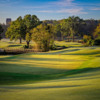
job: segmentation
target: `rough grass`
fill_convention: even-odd
[[[80,46],[76,47],[76,45],[74,46],[66,49],[54,51],[50,51],[46,53],[32,53],[24,54],[13,56],[0,56],[0,100],[38,100],[42,99],[43,100],[78,100],[76,99],[83,100],[100,100],[100,84],[99,86],[100,80],[100,47],[82,47]],[[67,45],[67,43],[63,43],[62,41],[62,45]]]

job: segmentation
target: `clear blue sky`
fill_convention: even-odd
[[[68,18],[68,17],[73,15],[78,16],[84,19],[94,18],[95,19],[100,19],[100,0],[0,0],[0,23],[5,23],[6,18],[12,18],[12,20],[15,20],[17,17],[22,16],[22,17],[27,14],[32,14],[33,16],[33,14],[37,15],[40,20],[55,19],[59,19]]]

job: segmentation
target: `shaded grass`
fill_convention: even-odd
[[[81,47],[77,48],[76,47],[74,48],[70,48],[62,50],[48,52],[46,53],[32,53],[24,54],[13,56],[1,56],[0,59],[0,74],[1,72],[0,79],[2,80],[1,84],[17,84],[27,83],[46,80],[53,79],[55,79],[63,77],[80,73],[87,72],[96,68],[99,68],[100,66],[99,62],[100,58],[96,56],[100,55],[99,54],[99,47],[91,47],[85,48]],[[81,52],[82,54],[83,55],[78,54],[78,55],[76,54]],[[88,53],[90,54],[85,54],[84,56],[84,53]],[[7,82],[5,83],[5,82],[7,78]],[[3,77],[4,75],[4,79]],[[10,80],[9,78],[10,76]]]
[[[0,41],[0,48],[7,49],[5,48],[10,48],[8,49],[13,48],[13,49],[16,48],[22,48],[24,44],[20,44],[13,42],[4,42]]]
[[[77,51],[70,52],[66,53],[68,52],[62,53],[64,54],[77,55],[91,55],[100,54],[100,47],[90,48],[92,47],[88,47],[84,48],[81,48]]]
[[[61,50],[54,51],[50,51],[45,53],[32,53],[24,54],[13,56],[1,56],[0,59],[0,100],[50,100],[100,100],[100,51],[99,53],[100,47],[72,47],[74,48],[69,48]],[[63,44],[66,45],[66,44],[67,43]]]
[[[95,69],[97,70],[93,71],[90,71],[86,73],[78,74],[71,76],[66,77],[61,79],[58,79],[50,81],[45,81],[32,84],[24,84],[24,83],[21,85],[10,85],[0,86],[0,99],[3,100],[34,100],[41,100],[39,99],[48,100],[67,100],[65,99],[72,100],[78,100],[76,99],[85,100],[99,100],[100,98],[100,88],[99,84],[100,80],[100,70]],[[91,75],[92,74],[94,75]]]
[[[18,48],[16,49],[20,48],[24,48],[22,47],[27,44],[26,43],[24,40],[21,45],[20,43],[19,45],[19,41],[10,41],[9,43],[9,39],[2,39],[0,42],[0,48],[10,49],[14,48],[14,49]],[[55,45],[57,46],[64,47],[62,46],[67,47],[81,47],[83,45],[81,43],[73,42],[68,42],[68,43],[64,41],[55,41]],[[31,40],[30,45],[34,46],[34,41],[33,43]]]
[[[9,85],[20,84],[24,84],[36,82],[45,80],[58,79],[64,77],[62,78],[70,76],[71,74],[71,76],[77,74],[78,74],[82,73],[80,74],[85,73],[91,71],[93,71],[100,70],[100,68],[85,68],[83,69],[78,69],[65,72],[56,74],[50,74],[44,75],[38,74],[34,75],[36,74],[32,75],[34,74],[26,74],[18,73],[4,72],[0,72],[0,85]]]
[[[20,45],[19,41],[11,41],[8,39],[2,39],[0,42],[0,48],[5,49],[22,49],[25,44],[26,46],[26,42],[24,41],[23,40],[21,44]],[[30,45],[34,46],[34,41],[33,43],[31,40]]]

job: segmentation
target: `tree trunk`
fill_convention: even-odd
[[[22,39],[20,37],[19,42],[20,40],[20,45],[22,43]]]
[[[63,42],[64,38],[62,35],[62,38],[61,36]]]
[[[53,36],[53,40],[55,40],[55,36]]]
[[[74,43],[74,33],[72,37],[73,41]]]
[[[70,42],[69,36],[68,38],[68,42]]]
[[[27,41],[27,46],[29,49],[29,45],[30,41]]]

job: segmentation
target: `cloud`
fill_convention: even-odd
[[[5,5],[5,7],[10,6],[16,4],[17,4],[21,1],[19,0],[15,1],[17,0],[0,0],[0,7],[4,7]]]
[[[75,8],[77,9],[71,8],[73,9],[65,9],[57,11],[59,13],[63,13],[76,14],[87,14],[87,12],[83,12],[83,9],[81,8]]]
[[[78,9],[71,8],[73,9],[68,9],[56,10],[42,10],[37,12],[48,13],[66,13],[74,15],[79,14],[89,14],[86,12],[84,12],[82,8],[78,8],[80,9],[76,8]]]
[[[60,1],[52,2],[47,3],[51,5],[51,8],[47,10],[42,10],[42,9],[39,11],[37,12],[48,13],[66,13],[74,15],[79,14],[87,14],[89,13],[85,12],[83,8],[79,6],[75,3],[72,3],[76,0],[58,0]],[[53,9],[52,11],[53,6],[54,8],[56,5],[56,9]],[[57,7],[57,5],[58,5],[58,6]],[[59,9],[59,10],[58,11],[58,9]]]
[[[45,3],[40,6],[24,6],[22,7],[28,9],[41,8],[51,8],[55,7],[59,8],[60,7],[73,6],[76,4],[72,2],[75,0],[58,0],[60,1],[47,2],[45,5]]]
[[[48,8],[48,4],[47,6],[22,6],[22,8],[29,9],[41,9]]]
[[[52,2],[50,3],[52,4],[62,6],[72,6],[76,4],[72,2],[76,0],[58,0],[60,1]]]
[[[92,8],[89,10],[100,10],[100,6],[99,8]]]
[[[58,0],[56,1],[48,2],[44,3],[40,6],[36,5],[38,6],[35,5],[35,6],[30,5],[32,6],[25,6],[21,7],[29,10],[32,10],[33,8],[34,12],[47,13],[66,13],[75,15],[78,14],[89,14],[83,10],[85,9],[79,6],[78,5],[78,4],[73,2],[76,0]]]
[[[48,13],[53,13],[55,11],[49,10],[40,10],[42,11],[38,11],[36,12]]]

